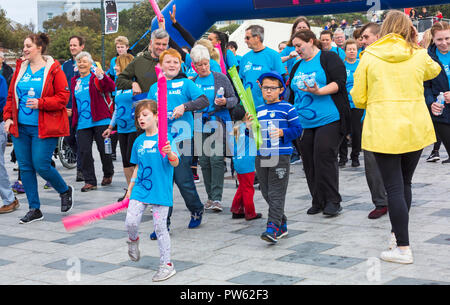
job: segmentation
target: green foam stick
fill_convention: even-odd
[[[259,149],[262,143],[262,136],[260,130],[260,124],[257,118],[257,116],[253,98],[250,87],[245,90],[237,71],[236,66],[234,66],[228,70],[230,76],[238,94],[244,108],[246,112],[252,115],[253,119],[252,129],[257,149]]]

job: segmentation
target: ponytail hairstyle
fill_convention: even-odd
[[[39,33],[37,34],[31,34],[27,36],[37,47],[41,47],[41,54],[45,54],[46,51],[50,41],[48,35],[45,33]]]
[[[293,39],[298,38],[302,40],[302,41],[309,42],[312,38],[313,42],[313,45],[320,49],[322,49],[321,43],[320,42],[317,38],[315,34],[310,30],[303,29],[295,33],[294,34],[291,38],[290,40],[292,43]]]

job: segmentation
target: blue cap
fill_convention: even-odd
[[[278,72],[272,71],[273,72],[263,73],[258,79],[258,81],[260,85],[262,85],[263,79],[269,77],[278,79],[281,83],[284,89],[286,89],[286,86],[283,78]]]

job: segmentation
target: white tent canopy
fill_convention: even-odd
[[[284,23],[272,22],[258,19],[256,20],[248,20],[244,22],[241,26],[230,35],[229,41],[235,41],[238,46],[237,55],[244,55],[250,51],[245,42],[245,30],[251,25],[259,25],[264,27],[264,45],[278,51],[278,46],[280,42],[289,40],[292,28],[292,24]],[[317,27],[313,27],[312,30],[316,35],[320,34],[321,29]]]

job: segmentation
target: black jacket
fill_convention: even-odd
[[[321,65],[325,72],[328,84],[335,82],[337,83],[339,89],[337,93],[331,95],[332,100],[333,100],[340,115],[341,129],[342,135],[347,135],[351,132],[350,105],[348,98],[348,93],[346,88],[347,74],[345,66],[339,55],[334,52],[328,51],[321,51],[320,61]],[[290,83],[294,76],[297,69],[301,62],[301,60],[296,63],[292,69],[288,82],[290,88]],[[294,105],[294,94],[289,94],[289,102]]]
[[[424,82],[425,96],[425,100],[430,111],[431,117],[434,123],[435,122],[450,124],[450,104],[446,103],[442,115],[438,116],[434,116],[431,112],[431,104],[437,101],[437,98],[440,92],[445,92],[450,91],[449,79],[448,78],[443,65],[440,61],[437,55],[437,48],[435,44],[432,44],[428,49],[429,56],[441,66],[441,72],[435,79]]]

